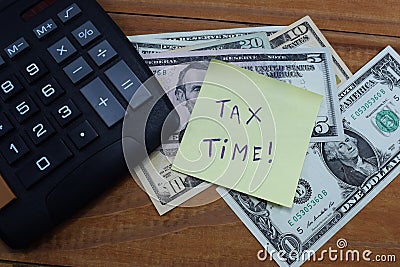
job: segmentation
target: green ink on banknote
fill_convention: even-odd
[[[397,130],[399,125],[399,119],[397,115],[393,112],[390,110],[382,110],[377,114],[376,119],[376,123],[380,130],[384,132],[393,132]]]

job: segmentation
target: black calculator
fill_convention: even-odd
[[[0,45],[0,236],[11,248],[22,248],[30,245],[59,223],[70,216],[78,209],[128,174],[122,147],[122,129],[124,117],[128,108],[137,128],[130,130],[129,152],[138,162],[161,144],[162,132],[167,136],[179,123],[178,115],[174,115],[172,104],[159,85],[153,83],[149,88],[141,85],[153,74],[121,31],[95,0],[78,1],[68,0],[2,0],[0,4],[0,22],[3,28]],[[170,129],[162,129],[168,116]]]

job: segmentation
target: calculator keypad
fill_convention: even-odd
[[[0,113],[0,153],[8,164],[14,169],[15,173],[26,189],[30,189],[43,178],[74,155],[88,150],[97,140],[102,139],[101,133],[106,127],[111,128],[121,121],[125,115],[125,108],[135,93],[135,107],[147,101],[152,95],[145,88],[137,92],[142,83],[124,60],[120,58],[116,49],[91,20],[85,19],[82,11],[77,4],[71,4],[53,16],[44,19],[32,27],[31,38],[21,37],[2,49],[9,59],[4,60],[0,55],[0,66],[7,64],[7,68],[0,68],[0,104],[7,106]],[[37,46],[44,51],[45,55],[36,53]],[[16,71],[8,71],[10,65]],[[99,150],[105,145],[100,143]]]

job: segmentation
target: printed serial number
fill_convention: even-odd
[[[386,93],[384,89],[380,89],[374,96],[370,98],[359,108],[352,114],[351,113],[351,118],[354,120],[356,120],[358,116],[359,117],[365,112],[380,98]]]
[[[312,210],[314,206],[318,205],[328,194],[329,193],[325,190],[322,190],[321,193],[318,194],[300,209],[292,218],[288,220],[288,224],[291,226],[295,226],[294,225],[293,221],[296,222],[300,221],[308,212]]]

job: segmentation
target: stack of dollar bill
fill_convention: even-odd
[[[316,251],[400,173],[400,150],[399,128],[400,106],[400,57],[392,48],[387,47],[353,76],[345,64],[332,48],[312,20],[307,16],[286,27],[274,26],[190,32],[181,32],[135,36],[128,37],[154,73],[175,106],[181,118],[181,127],[175,135],[134,170],[142,185],[161,215],[180,205],[211,186],[203,181],[170,170],[171,165],[178,147],[200,86],[195,86],[203,76],[211,59],[218,59],[283,81],[323,95],[323,102],[316,121],[292,208],[283,207],[223,188],[216,189],[227,203],[280,266],[300,266],[310,255],[308,251]]]

